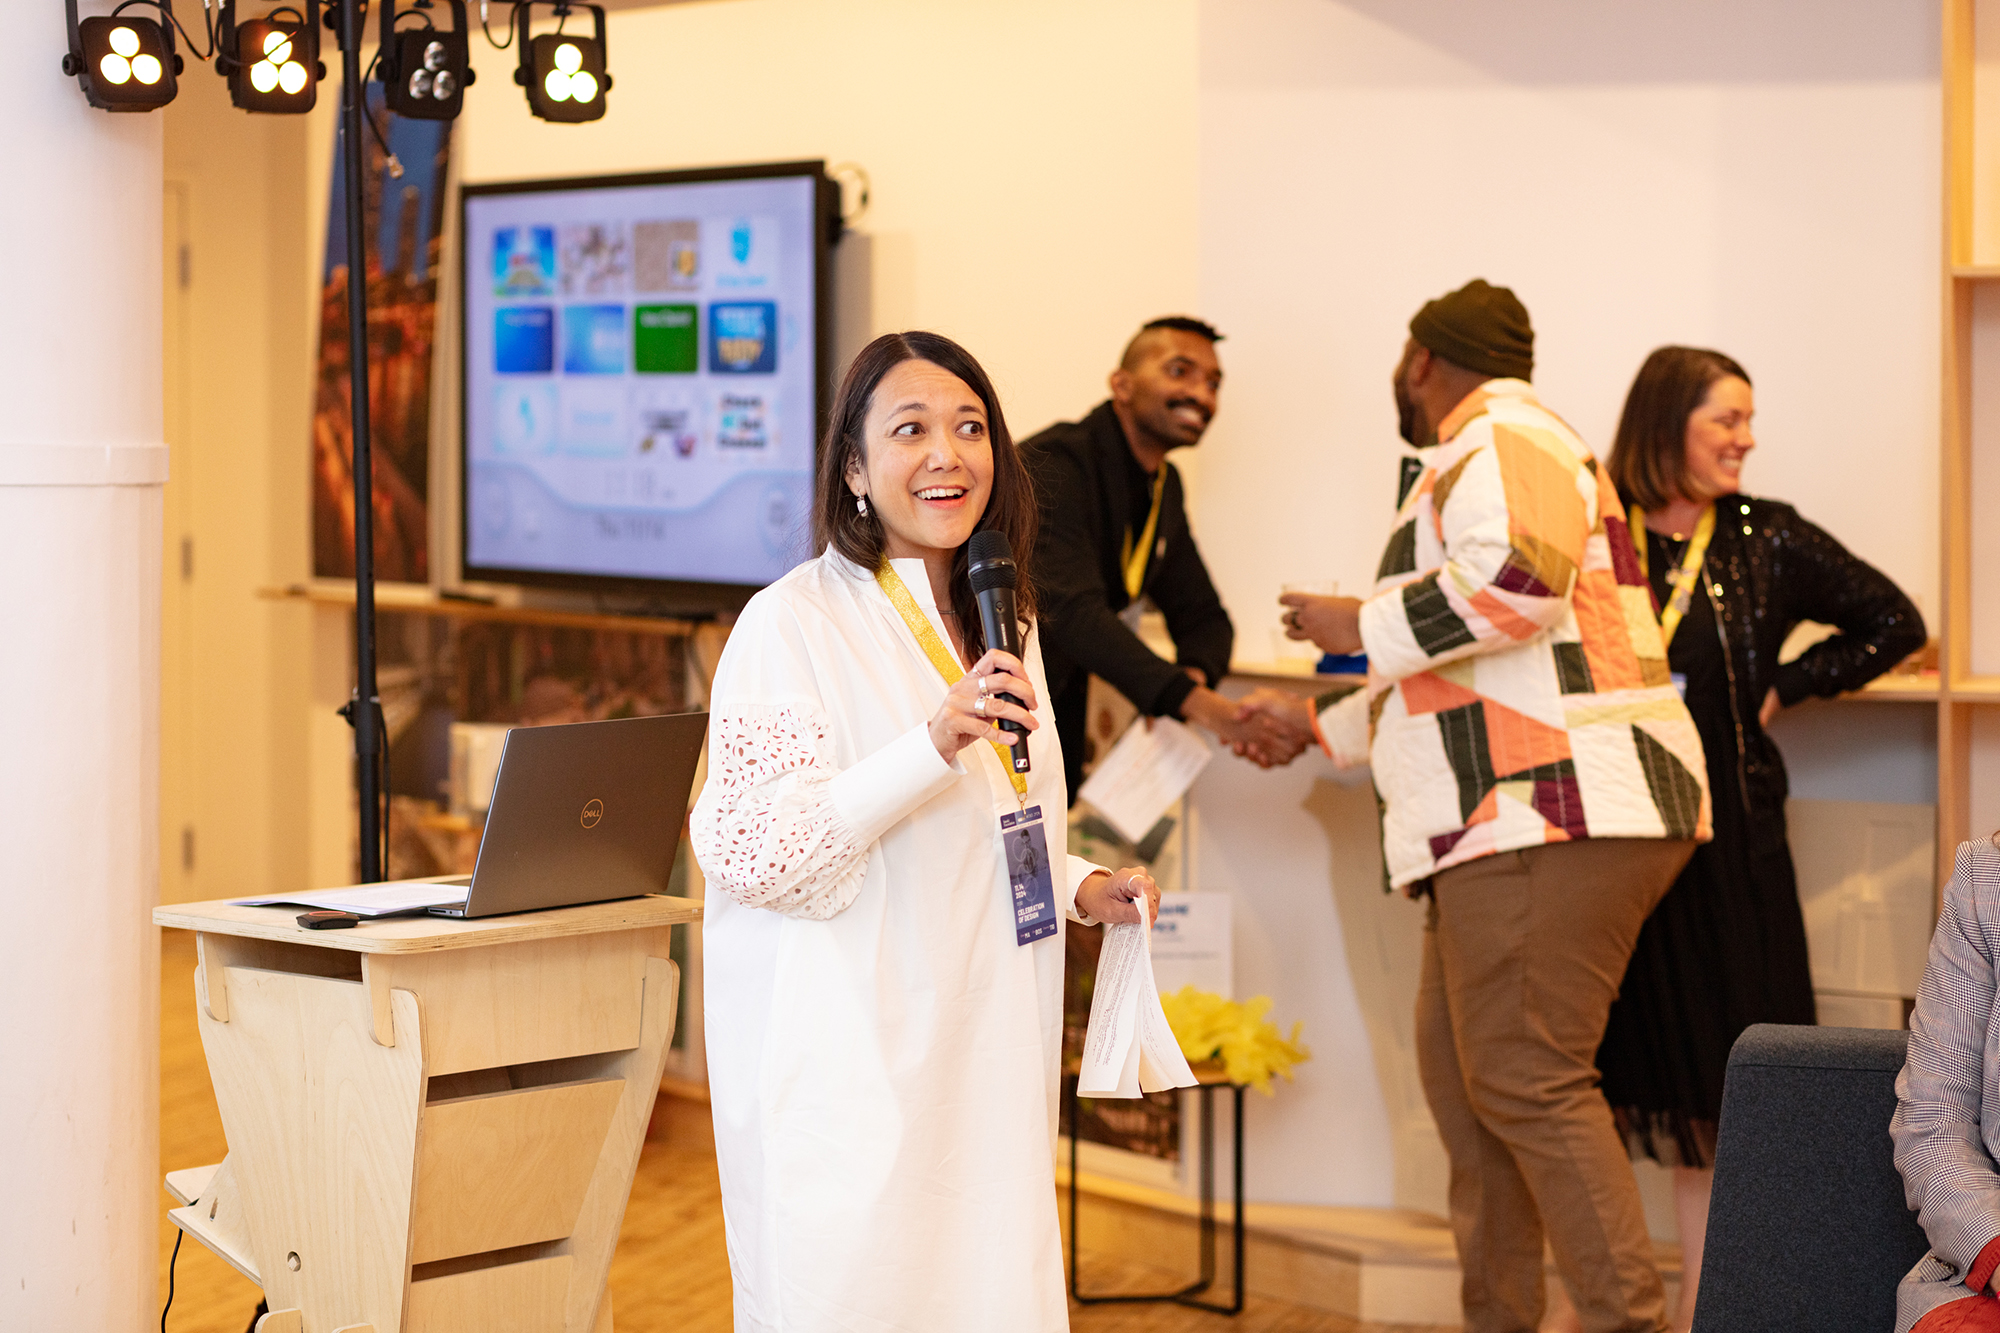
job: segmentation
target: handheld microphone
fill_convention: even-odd
[[[1018,573],[1007,537],[1001,532],[986,530],[973,533],[968,544],[969,577],[977,600],[986,646],[1020,657],[1023,652],[1014,596],[1018,585]],[[1011,746],[1013,771],[1024,774],[1031,771],[1026,726],[1008,718],[996,724],[1015,736]],[[993,696],[1022,707],[1024,701],[1008,693]]]

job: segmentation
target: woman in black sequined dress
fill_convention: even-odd
[[[1714,351],[1666,346],[1651,353],[1628,394],[1608,467],[1619,494],[1635,511],[1631,525],[1669,638],[1668,659],[1706,748],[1716,836],[1700,848],[1643,928],[1599,1052],[1603,1089],[1632,1153],[1673,1167],[1685,1267],[1677,1329],[1691,1324],[1726,1059],[1736,1037],[1753,1022],[1812,1024],[1815,1012],[1805,933],[1785,828],[1786,771],[1765,726],[1783,706],[1859,688],[1923,645],[1926,636],[1918,610],[1892,582],[1782,502],[1750,498],[1738,490],[1742,460],[1754,447],[1750,377],[1736,361]],[[1841,631],[1780,666],[1778,649],[1795,625],[1809,619]],[[1676,575],[1684,575],[1687,591],[1676,621]]]

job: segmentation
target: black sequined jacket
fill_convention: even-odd
[[[1704,581],[1725,643],[1742,791],[1753,815],[1782,811],[1789,783],[1779,751],[1756,718],[1767,692],[1775,687],[1783,705],[1855,690],[1887,671],[1925,644],[1926,630],[1916,606],[1887,576],[1846,550],[1838,541],[1783,502],[1740,495],[1719,499],[1716,529],[1704,565]],[[1841,632],[1818,643],[1789,664],[1778,664],[1779,647],[1799,622],[1808,620],[1836,626]]]

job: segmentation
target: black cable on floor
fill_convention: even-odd
[[[178,1252],[185,1235],[184,1231],[176,1227],[176,1239],[169,1267],[169,1287],[161,1318],[161,1333],[166,1333],[167,1318],[174,1298],[174,1281]]]

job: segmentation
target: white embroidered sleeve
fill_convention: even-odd
[[[716,712],[710,722],[709,774],[690,826],[694,851],[709,879],[740,903],[816,920],[829,919],[851,904],[860,889],[872,840],[851,825],[834,799],[832,785],[838,776],[826,716],[803,704],[733,706]]]
[[[923,723],[843,771],[837,767],[827,717],[812,703],[719,706],[710,720],[709,775],[691,822],[693,849],[707,876],[739,903],[816,920],[830,919],[850,905],[861,889],[871,848],[881,836],[962,774],[963,769],[942,761]]]

